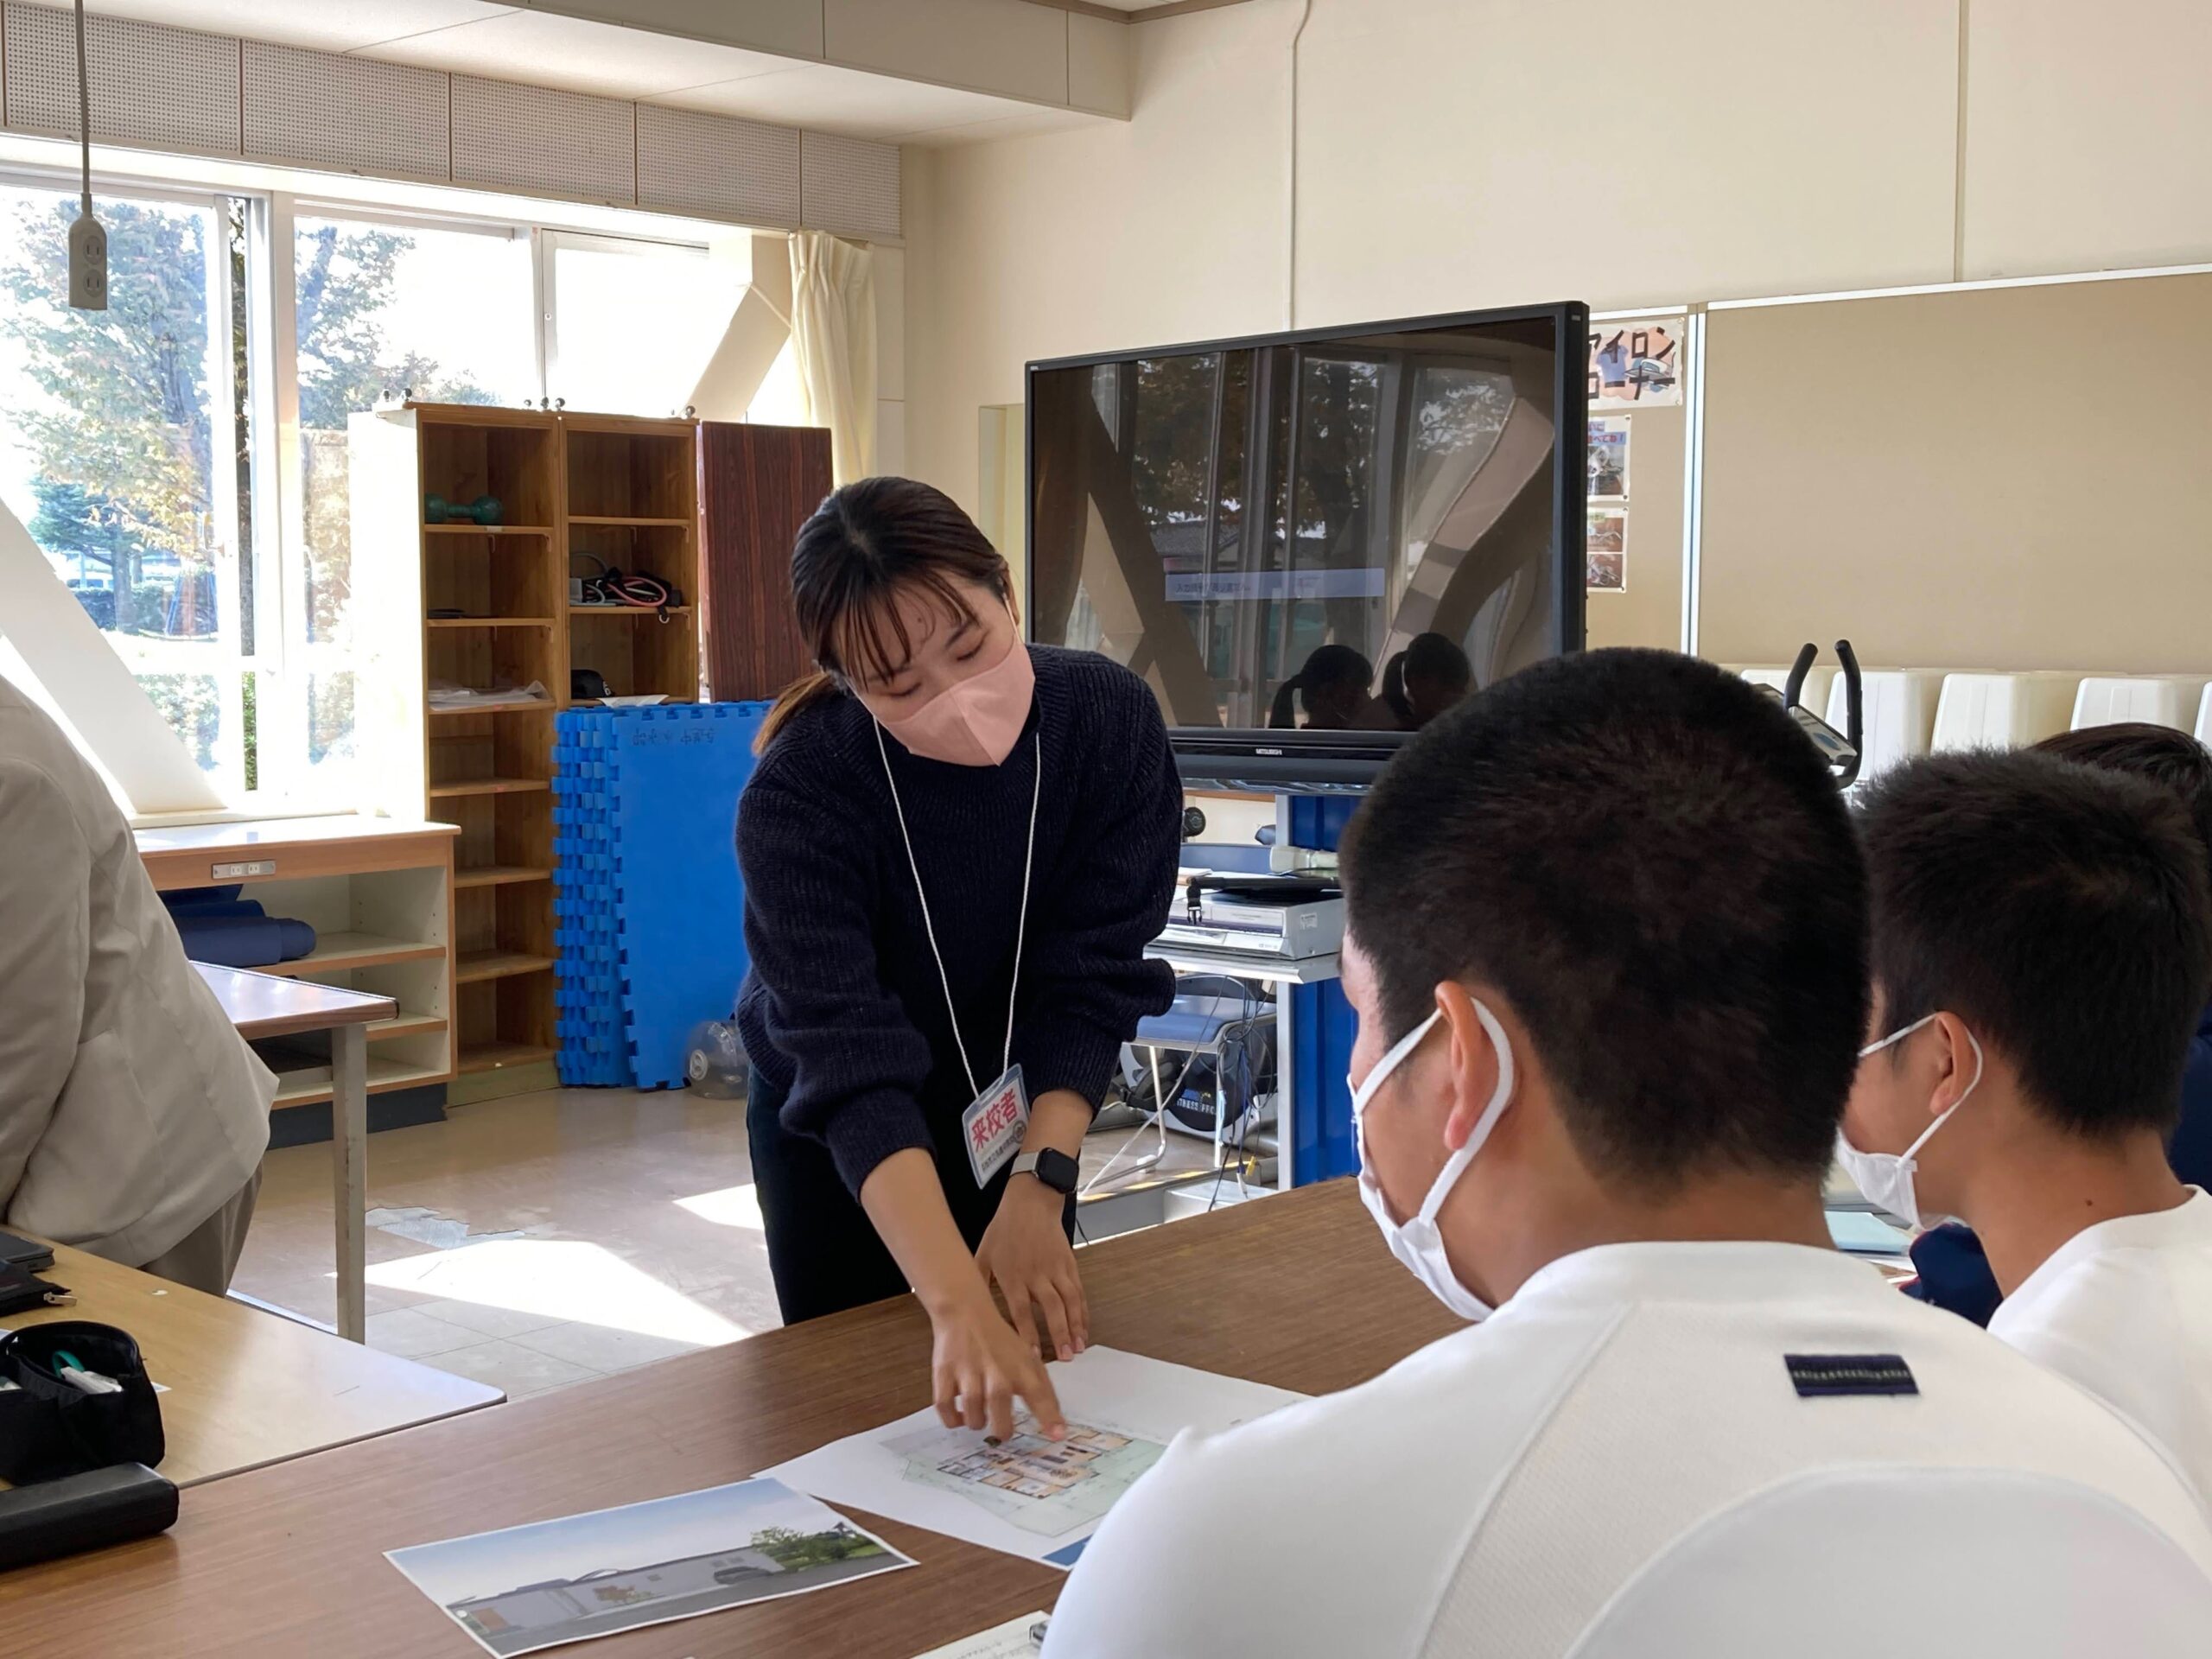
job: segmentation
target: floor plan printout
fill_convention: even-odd
[[[883,1443],[905,1460],[905,1478],[977,1503],[1026,1531],[1055,1538],[1102,1517],[1121,1494],[1163,1453],[1165,1445],[1102,1426],[1070,1422],[1066,1438],[1055,1443],[1038,1432],[1033,1420],[1025,1412],[1017,1414],[1015,1435],[1001,1443],[964,1428],[948,1430],[938,1425]]]
[[[800,1491],[1058,1567],[1070,1567],[1114,1502],[1163,1454],[1169,1441],[1185,1427],[1215,1433],[1305,1397],[1294,1393],[1107,1348],[1092,1348],[1073,1361],[1047,1368],[1069,1425],[1065,1440],[1044,1438],[1026,1412],[1017,1414],[1015,1434],[1001,1443],[966,1428],[945,1429],[930,1408],[874,1431],[851,1436],[767,1471]]]

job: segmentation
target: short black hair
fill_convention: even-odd
[[[1427,1014],[1438,983],[1464,979],[1497,986],[1527,1025],[1579,1154],[1595,1175],[1666,1188],[1719,1167],[1813,1177],[1827,1168],[1867,1014],[1864,874],[1847,812],[1819,753],[1773,697],[1711,664],[1665,651],[1608,649],[1541,662],[1460,702],[1408,742],[1350,824],[1339,856],[1352,937],[1373,963],[1382,1014],[1394,1040]]]
[[[2182,800],[2212,864],[2212,753],[2190,734],[2147,722],[2118,722],[2058,734],[2033,746],[2038,751],[2081,765],[2137,775],[2165,787]]]
[[[2170,1128],[2177,1116],[2184,1056],[2212,978],[2212,910],[2204,847],[2173,793],[2137,776],[2068,762],[2046,753],[1974,751],[1921,757],[1889,771],[1862,792],[1860,824],[1871,882],[1873,973],[1891,1029],[1948,1010],[2011,1059],[2031,1104],[2057,1126],[2089,1139],[2107,1140],[2140,1128]]]
[[[1419,678],[1452,691],[1462,690],[1472,682],[1471,663],[1462,648],[1445,635],[1431,631],[1414,636],[1403,655],[1402,674],[1405,677]]]

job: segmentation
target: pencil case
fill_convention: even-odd
[[[0,1478],[17,1484],[51,1479],[116,1465],[158,1465],[166,1450],[159,1403],[136,1340],[117,1327],[87,1321],[61,1321],[21,1328],[0,1339]],[[59,1369],[73,1362],[78,1370],[114,1379],[117,1391],[87,1394],[60,1376]]]

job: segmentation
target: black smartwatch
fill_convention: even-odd
[[[1049,1147],[1035,1153],[1025,1153],[1017,1156],[1012,1166],[1013,1174],[1031,1173],[1044,1185],[1065,1196],[1075,1192],[1081,1168],[1077,1159]]]

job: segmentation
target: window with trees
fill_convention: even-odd
[[[328,809],[353,800],[355,660],[347,458],[349,425],[392,398],[518,405],[545,398],[556,361],[567,406],[661,415],[683,407],[744,294],[746,276],[696,245],[583,235],[525,225],[470,223],[240,192],[118,188],[94,198],[110,242],[110,308],[84,313],[67,307],[66,233],[79,205],[69,181],[0,175],[0,498],[26,525],[52,568],[226,800]],[[650,317],[655,348],[639,350],[638,331]]]
[[[251,597],[255,550],[251,543],[244,312],[246,203],[232,198],[99,197],[94,207],[109,236],[111,305],[103,312],[67,308],[66,233],[79,207],[73,194],[0,183],[0,496],[27,525],[63,580],[202,767],[237,793],[256,786],[252,734],[260,662]]]

